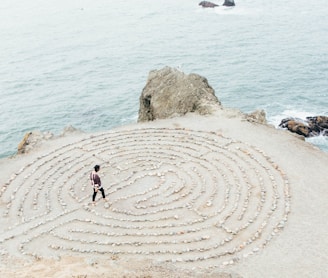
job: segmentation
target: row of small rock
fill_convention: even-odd
[[[6,229],[2,244],[9,246],[18,246],[19,255],[41,258],[49,255],[58,257],[72,253],[94,256],[108,255],[130,257],[148,256],[159,262],[172,262],[186,268],[194,267],[210,269],[225,267],[256,254],[270,243],[275,236],[281,233],[290,213],[289,184],[287,178],[275,163],[262,151],[252,146],[212,132],[165,128],[139,128],[134,130],[105,132],[66,145],[44,154],[17,171],[7,183],[2,196],[8,209],[3,215],[11,220],[12,226]],[[89,172],[87,168],[95,156],[102,161],[112,161],[107,175],[103,179],[110,206],[92,206],[85,203],[91,196],[82,190],[90,186],[85,179]],[[46,243],[44,249],[38,250],[40,239]],[[12,248],[8,248],[8,253],[13,254]],[[101,168],[106,172],[108,165]]]

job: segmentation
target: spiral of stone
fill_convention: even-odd
[[[11,224],[2,228],[1,252],[24,257],[50,257],[66,255],[101,256],[116,256],[130,259],[147,258],[160,262],[171,262],[187,268],[191,265],[199,268],[224,267],[234,264],[260,252],[284,230],[290,210],[290,198],[288,178],[280,168],[261,150],[248,144],[225,137],[218,133],[174,128],[137,128],[100,133],[60,147],[34,159],[12,174],[11,178],[2,186],[1,197],[3,205],[1,209],[2,215]],[[103,200],[101,194],[97,195],[96,207],[91,205],[92,188],[89,181],[89,175],[95,163],[101,165],[100,175],[108,201]]]

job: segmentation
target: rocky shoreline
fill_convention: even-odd
[[[320,135],[324,136],[328,136],[328,117],[326,116],[309,116],[304,120],[297,118],[289,118],[283,119],[279,125],[279,127],[284,128],[294,133],[296,133],[303,136],[307,138],[310,137],[320,136]]]

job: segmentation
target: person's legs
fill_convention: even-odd
[[[105,200],[105,193],[103,188],[98,189],[101,191],[102,195],[102,196]]]
[[[92,197],[92,201],[95,202],[95,198],[97,194],[97,191],[94,189],[93,188],[94,192]]]

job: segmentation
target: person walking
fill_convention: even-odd
[[[95,199],[98,192],[99,190],[102,194],[103,199],[107,201],[105,194],[105,192],[102,186],[100,177],[99,177],[98,173],[100,169],[100,166],[95,164],[94,169],[90,174],[91,185],[93,186],[93,193],[92,200],[92,204],[95,205]]]

